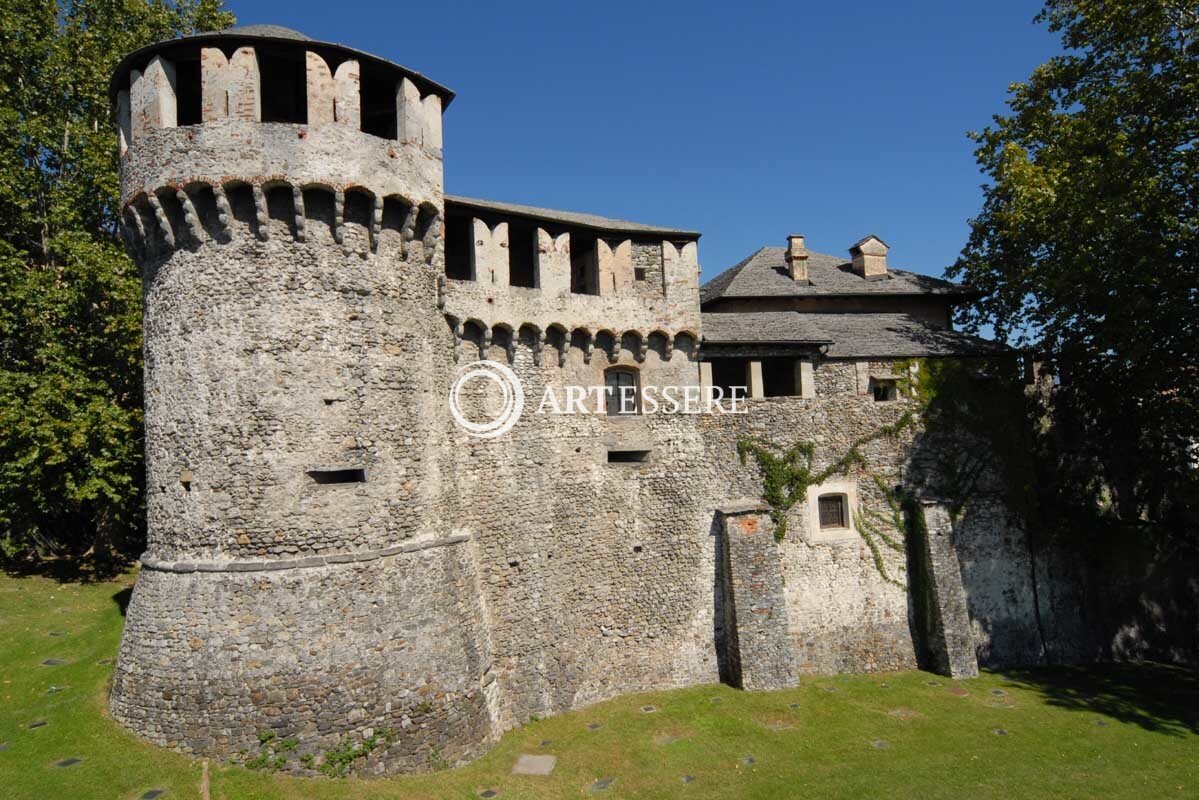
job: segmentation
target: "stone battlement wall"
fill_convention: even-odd
[[[507,225],[499,222],[493,229],[477,218],[474,222],[474,280],[447,279],[444,292],[444,310],[459,320],[475,319],[485,328],[502,324],[514,329],[527,322],[545,332],[548,328],[605,330],[634,329],[644,338],[657,329],[670,333],[685,332],[697,340],[701,332],[698,296],[699,268],[695,241],[680,245],[662,238],[636,240],[615,235],[595,240],[597,286],[594,293],[571,292],[571,234],[552,235],[543,228],[536,228],[535,287],[513,286],[509,279],[509,247]],[[636,280],[634,270],[644,270],[644,279]]]

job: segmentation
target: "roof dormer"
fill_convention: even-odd
[[[880,238],[875,235],[871,234],[853,245],[848,249],[852,259],[852,268],[855,273],[867,280],[881,280],[888,276],[886,257],[890,247]]]

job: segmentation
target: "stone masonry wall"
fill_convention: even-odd
[[[721,673],[720,649],[735,641],[746,686],[791,685],[801,674],[910,668],[916,661],[904,554],[872,546],[861,515],[888,516],[887,489],[904,484],[918,428],[868,438],[912,409],[910,401],[876,403],[866,389],[870,374],[888,374],[894,365],[825,361],[815,369],[816,397],[751,400],[745,415],[539,414],[545,390],[603,386],[608,367],[636,370],[642,385],[699,391],[699,265],[696,243],[610,236],[597,243],[598,295],[569,293],[569,236],[538,235],[539,289],[508,286],[506,225],[476,227],[475,282],[445,278],[439,100],[401,82],[397,141],[357,131],[353,69],[314,84],[315,125],[259,123],[249,100],[221,117],[215,93],[201,125],[173,127],[170,66],[160,61],[122,102],[122,218],[126,239],[143,269],[149,546],[132,600],[109,701],[114,717],[153,741],[197,754],[232,757],[269,730],[315,756],[387,729],[391,743],[354,766],[362,774],[415,771],[474,758],[513,725],[631,692],[716,682]],[[722,554],[717,509],[763,491],[758,467],[738,460],[738,442],[747,437],[785,446],[812,441],[820,469],[860,442],[862,460],[791,509],[787,537],[776,545],[765,516]],[[967,507],[962,577],[977,646],[1005,649],[1025,611],[980,565],[986,554],[1020,549],[995,509]],[[473,439],[453,425],[446,401],[460,366],[480,356],[510,365],[526,391],[526,412],[510,433],[494,439]],[[822,491],[843,493],[851,516],[844,530],[829,532],[815,523],[814,498]],[[496,393],[482,383],[464,393],[465,408],[483,416],[499,407]],[[769,624],[750,624],[744,615],[769,607]]]
[[[787,607],[772,524],[768,512],[759,501],[724,506],[720,511],[722,549],[724,644],[729,673],[735,684],[747,690],[764,690],[794,687],[799,679],[794,650],[790,642]]]
[[[257,752],[259,733],[299,739],[296,755],[320,755],[341,745],[389,729],[395,733],[395,743],[374,753],[361,772],[426,771],[441,760],[454,764],[479,756],[494,738],[483,686],[489,661],[480,619],[472,606],[475,588],[468,540],[454,543],[426,543],[427,549],[357,563],[251,572],[175,572],[143,568],[133,597],[113,685],[111,707],[114,717],[156,743],[203,755]]]

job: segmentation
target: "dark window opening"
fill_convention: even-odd
[[[607,459],[608,463],[646,463],[649,459],[650,451],[646,450],[609,450],[607,454]]]
[[[796,360],[787,358],[763,358],[762,366],[763,393],[765,397],[782,397],[799,395],[796,384]]]
[[[361,66],[360,85],[360,98],[362,131],[380,137],[393,140],[397,138],[397,90],[395,76],[373,68],[367,64]]]
[[[634,270],[634,277],[636,282],[643,282],[647,280],[647,269],[642,267],[635,267]]]
[[[309,470],[307,474],[312,478],[314,483],[321,485],[332,485],[362,483],[366,482],[366,470],[362,468],[350,468],[346,469],[323,469]]]
[[[605,403],[607,416],[634,415],[640,413],[640,405],[638,373],[632,369],[622,367],[605,370]]]
[[[726,399],[731,398],[733,388],[738,389],[738,397],[745,398],[749,396],[749,387],[748,360],[736,358],[716,358],[711,360],[712,368],[712,387],[719,387],[723,392],[722,396]]]
[[[273,51],[258,47],[257,55],[260,74],[261,122],[276,122],[306,124],[308,120],[307,105],[307,80],[305,54],[304,50],[290,51]]]
[[[524,222],[513,221],[509,223],[509,239],[510,285],[536,289],[539,283],[537,272],[537,230],[535,225]]]
[[[834,495],[821,495],[818,499],[818,506],[819,524],[821,529],[848,528],[847,500],[846,495],[840,494]]]
[[[195,57],[185,57],[175,60],[176,85],[175,83],[177,115],[177,126],[184,126],[202,123],[202,96],[200,63],[197,52]]]
[[[872,380],[872,387],[873,397],[875,402],[889,402],[898,400],[898,389],[896,381],[892,380]]]
[[[595,235],[579,232],[570,232],[571,281],[571,292],[577,294],[587,294],[594,295],[599,294],[598,269],[598,260]]]
[[[473,221],[470,216],[447,216],[445,236],[445,273],[447,277],[460,280],[474,280],[473,265]]]

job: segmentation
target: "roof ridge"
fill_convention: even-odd
[[[741,261],[719,273],[711,279],[700,286],[700,296],[701,304],[709,299],[708,295],[714,292],[722,292],[748,263],[768,246],[763,246],[753,252]]]

